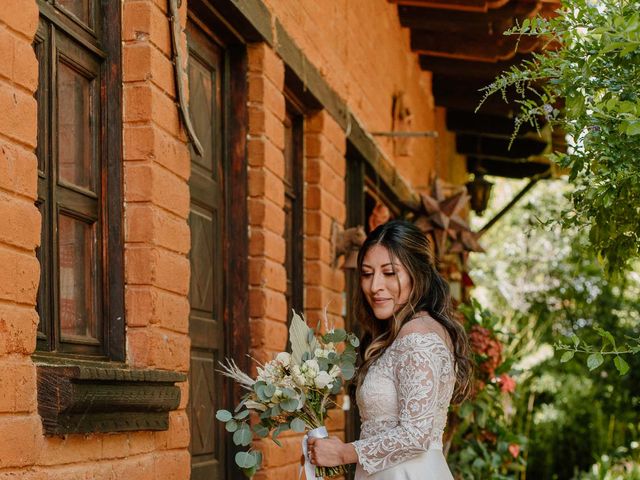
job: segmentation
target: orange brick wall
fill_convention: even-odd
[[[30,356],[35,347],[37,320],[35,310],[36,296],[40,272],[35,250],[40,241],[40,215],[34,203],[37,197],[37,163],[35,152],[37,137],[37,107],[34,94],[37,87],[38,65],[31,45],[38,23],[38,10],[34,2],[27,3],[16,0],[5,1],[0,12],[0,130],[0,479],[8,472],[27,472],[38,462],[41,433],[41,425],[36,406],[36,372]]]
[[[0,141],[0,479],[51,480],[96,479],[187,479],[189,474],[189,429],[185,411],[188,389],[182,384],[182,401],[178,410],[170,414],[170,429],[165,432],[141,432],[99,435],[74,435],[44,437],[37,412],[35,367],[31,359],[35,346],[38,318],[35,307],[40,272],[35,250],[40,240],[40,215],[34,204],[37,194],[37,161],[35,155],[37,131],[37,106],[33,95],[37,87],[38,65],[31,45],[38,23],[38,8],[35,0],[5,0],[0,12]],[[189,363],[188,312],[189,264],[187,255],[190,245],[187,218],[189,207],[189,154],[173,100],[174,90],[165,2],[126,0],[123,6],[123,36],[125,200],[127,359],[131,366],[169,369],[187,372]],[[186,19],[186,2],[181,13]]]
[[[36,0],[3,0],[0,12],[0,145],[0,480],[19,478],[38,480],[111,479],[187,479],[189,475],[189,429],[186,412],[189,388],[183,383],[180,409],[171,413],[169,431],[44,437],[36,403],[36,374],[31,355],[34,351],[38,319],[35,307],[40,272],[35,253],[40,237],[40,216],[34,204],[37,194],[37,106],[33,96],[37,87],[38,65],[31,45],[39,19]],[[134,367],[189,371],[188,301],[190,232],[188,228],[190,157],[176,106],[166,2],[162,0],[123,0],[123,105],[125,261],[127,340],[127,363]],[[408,32],[400,27],[395,8],[384,0],[351,1],[265,0],[266,5],[368,131],[391,130],[391,96],[403,90],[413,114],[412,130],[438,129],[444,134],[444,114],[434,109],[429,75],[420,71],[416,56],[397,53],[409,51]],[[252,355],[263,362],[287,346],[284,253],[284,172],[285,64],[266,43],[248,46],[248,134],[249,285],[248,292]],[[316,324],[327,306],[330,321],[342,327],[344,273],[333,265],[330,239],[333,224],[345,226],[346,134],[328,112],[320,111],[307,116],[304,125],[304,309],[311,326]],[[391,140],[377,139],[380,146],[405,180],[417,189],[426,186],[433,171],[447,178],[462,178],[453,137],[442,135],[440,139],[412,140],[411,156],[394,157]],[[283,450],[268,442],[258,444],[266,452],[264,469],[257,478],[297,479],[301,437],[290,433],[282,435]],[[328,426],[332,434],[342,435],[345,413],[334,409]],[[184,26],[188,1],[182,1],[181,16]]]
[[[399,91],[405,92],[405,100],[413,115],[411,131],[436,129],[430,73],[421,71],[415,54],[410,54],[409,31],[400,25],[397,13],[397,6],[385,0],[264,0],[273,15],[278,18],[291,37],[357,117],[368,131],[391,131],[392,95]],[[432,170],[436,149],[436,139],[410,139],[412,155],[393,158],[393,144],[391,139],[378,138],[378,142],[389,157],[393,159],[400,175],[414,187],[425,187],[428,183],[428,173]]]

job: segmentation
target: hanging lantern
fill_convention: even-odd
[[[476,172],[472,181],[469,182],[465,185],[470,196],[470,205],[476,214],[481,215],[487,208],[490,196],[491,189],[493,184],[485,179],[482,173]]]

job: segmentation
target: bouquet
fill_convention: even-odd
[[[259,363],[257,379],[252,378],[240,370],[233,360],[228,359],[222,366],[221,373],[231,378],[248,391],[233,411],[217,410],[216,418],[225,423],[226,430],[233,433],[233,440],[236,445],[245,447],[250,445],[255,435],[260,438],[270,437],[280,447],[278,435],[289,429],[299,433],[306,432],[303,442],[307,480],[314,480],[318,477],[333,477],[346,473],[346,467],[313,467],[308,460],[306,444],[307,437],[327,437],[327,432],[324,423],[328,409],[334,404],[333,396],[340,392],[344,381],[350,380],[355,373],[356,349],[360,342],[355,335],[342,329],[332,329],[319,337],[294,310],[289,332],[291,351],[278,353],[274,359],[263,365]],[[249,478],[253,476],[262,462],[261,452],[250,449],[246,451],[240,451],[235,456],[236,463]],[[260,421],[250,424],[250,415],[254,411]]]

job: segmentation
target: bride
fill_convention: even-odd
[[[453,479],[442,451],[442,439],[449,403],[462,401],[468,393],[472,368],[468,354],[467,339],[463,328],[452,316],[448,286],[435,269],[426,237],[419,229],[405,221],[392,221],[378,227],[368,236],[359,253],[358,262],[361,288],[356,300],[356,313],[365,332],[362,363],[358,373],[356,396],[362,422],[361,439],[348,444],[335,437],[309,440],[309,456],[312,463],[319,466],[332,466],[357,462],[355,480],[373,479],[378,480],[444,480]]]

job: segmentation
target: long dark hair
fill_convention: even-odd
[[[454,317],[448,284],[437,271],[433,259],[428,239],[417,227],[407,221],[395,220],[381,225],[370,233],[359,251],[357,262],[358,271],[361,276],[363,258],[372,246],[380,245],[387,249],[392,259],[397,259],[407,271],[412,281],[412,288],[407,302],[388,320],[377,320],[361,288],[358,288],[354,301],[354,312],[361,324],[365,333],[361,350],[361,364],[358,376],[358,384],[362,381],[372,363],[393,343],[403,325],[414,317],[420,311],[426,312],[441,325],[445,328],[452,342],[456,368],[456,383],[452,400],[457,403],[467,398],[470,389],[473,366],[470,359],[468,341],[464,328]]]

